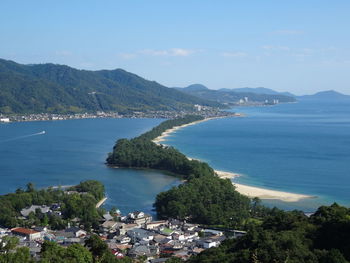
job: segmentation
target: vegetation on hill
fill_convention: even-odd
[[[206,250],[196,256],[192,256],[187,262],[194,263],[200,262],[229,263],[268,263],[272,262],[305,263],[348,263],[350,259],[350,209],[334,204],[328,207],[322,206],[309,218],[300,211],[285,212],[276,208],[272,209],[262,206],[258,197],[251,200],[236,191],[229,180],[218,178],[210,167],[205,163],[206,171],[199,171],[193,176],[187,176],[186,182],[167,191],[158,194],[154,206],[160,218],[176,218],[212,226],[227,228],[243,228],[247,230],[247,234],[241,238],[225,240],[219,247]],[[173,170],[173,164],[179,164],[178,160],[183,160],[187,158],[176,150],[170,147],[158,146],[151,141],[165,130],[174,126],[177,122],[186,123],[192,119],[185,120],[174,120],[165,122],[156,127],[151,131],[131,140],[122,140],[117,142],[113,152],[108,158],[109,164],[118,164],[125,167],[145,167],[166,169],[176,173],[181,170]],[[164,159],[169,160],[170,165],[158,166]],[[171,258],[166,262],[183,262],[179,258]],[[152,162],[153,158],[158,162]],[[197,161],[198,165],[203,164]]]
[[[200,116],[191,116],[193,115],[182,118],[165,121],[150,131],[136,138],[130,140],[126,139],[119,139],[107,159],[107,163],[112,166],[131,168],[146,168],[164,170],[176,174],[184,179],[188,179],[208,175],[214,175],[214,171],[208,164],[195,160],[190,160],[175,148],[156,144],[151,141],[167,129],[202,119]]]
[[[241,224],[249,217],[250,203],[250,199],[238,193],[231,184],[229,180],[224,180],[217,177],[213,169],[206,163],[196,160],[190,160],[175,148],[156,144],[152,140],[159,136],[166,130],[174,127],[203,119],[203,117],[190,115],[183,118],[165,121],[150,131],[143,134],[136,138],[130,140],[124,139],[118,140],[107,160],[107,164],[122,167],[147,168],[164,170],[175,174],[187,180],[185,183],[168,191],[159,194],[154,205],[160,218],[177,218],[210,225],[236,226]]]
[[[289,102],[293,102],[297,100],[293,96],[282,94],[277,93],[273,94],[271,92],[267,93],[258,93],[248,89],[239,89],[238,91],[229,89],[213,90],[207,88],[201,85],[195,84],[197,85],[191,86],[184,88],[176,88],[179,90],[202,99],[209,99],[215,101],[219,103],[232,104],[237,103],[241,99],[248,98],[250,102],[254,102],[265,103],[266,100],[271,103],[272,101],[277,100],[282,103]]]
[[[266,217],[261,225],[255,225],[251,227],[246,235],[238,239],[229,239],[217,248],[212,248],[201,253],[200,255],[192,257],[188,262],[193,263],[202,262],[238,263],[249,262],[264,263],[279,262],[298,263],[302,262],[307,263],[346,263],[350,261],[350,209],[334,204],[333,205],[320,207],[315,214],[308,218],[301,212],[296,211],[286,212],[276,209],[271,210],[270,215]]]
[[[18,243],[18,239],[15,237],[4,237],[0,243],[0,263],[32,263],[36,262],[41,263],[131,263],[132,261],[128,256],[118,260],[111,252],[106,243],[102,241],[97,235],[91,235],[86,241],[84,246],[77,243],[64,247],[54,242],[44,241],[40,254],[40,259],[36,260],[32,258],[28,247],[16,247]]]
[[[97,202],[104,196],[104,187],[100,182],[94,181],[86,181],[68,190],[72,191],[69,195],[63,190],[59,188],[55,189],[51,188],[38,190],[34,188],[33,184],[29,183],[26,190],[19,189],[14,193],[0,196],[0,225],[9,228],[17,226],[31,227],[32,225],[41,226],[49,226],[53,229],[63,229],[70,220],[77,217],[81,219],[81,223],[88,229],[92,226],[97,226],[100,216],[96,207]],[[58,204],[62,213],[62,217],[53,213],[49,214],[44,214],[39,211],[31,212],[27,219],[22,219],[20,212],[24,208],[34,205],[47,205]]]
[[[125,71],[121,69],[111,70],[91,71],[75,69],[64,65],[47,64],[25,65],[20,64],[10,61],[0,59],[0,113],[10,114],[13,113],[39,113],[43,112],[56,113],[71,113],[105,111],[116,111],[122,113],[133,111],[162,110],[183,110],[181,109],[194,110],[193,105],[198,104],[217,107],[219,103],[198,98],[161,85],[156,82],[146,80],[134,74]]]
[[[249,198],[242,195],[235,190],[230,180],[221,179],[214,176],[201,176],[203,177],[193,179],[183,184],[173,188],[168,191],[157,194],[154,206],[160,218],[177,218],[182,220],[186,219],[189,221],[207,225],[222,225],[226,227],[233,227],[242,226],[246,220],[250,215],[251,202]]]

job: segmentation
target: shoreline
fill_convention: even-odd
[[[308,195],[288,192],[276,190],[247,185],[235,183],[232,179],[242,176],[240,174],[223,171],[215,170],[216,174],[223,179],[230,179],[238,192],[251,198],[257,197],[261,199],[270,200],[280,200],[286,202],[297,202],[306,199],[315,198],[315,196]]]
[[[174,127],[170,129],[165,130],[161,135],[153,139],[152,142],[156,143],[156,144],[160,145],[162,141],[163,141],[169,136],[173,133],[179,130],[188,126],[190,126],[207,121],[215,119],[225,118],[228,116],[224,116],[222,117],[214,117],[206,118],[202,120],[200,120]],[[240,117],[242,115],[238,114],[235,114],[236,117]]]
[[[232,181],[233,186],[234,186],[239,193],[249,197],[250,198],[259,197],[257,198],[268,200],[280,200],[286,202],[297,202],[302,200],[307,199],[315,198],[315,196],[308,195],[288,192],[276,190],[241,184],[236,183],[231,180],[234,178],[241,176],[240,174],[231,172],[224,171],[214,170],[218,177],[224,179],[228,179]],[[163,132],[161,135],[152,140],[155,144],[161,145],[161,142],[165,141],[168,136],[180,129],[203,122],[214,119],[223,118],[225,117],[212,117],[214,118],[209,118],[197,121],[179,126],[176,126]],[[195,158],[186,157],[190,160],[192,160]],[[236,116],[239,117],[243,115],[237,114]]]
[[[98,208],[104,204],[107,199],[107,197],[105,197],[99,201],[96,205],[96,208]]]

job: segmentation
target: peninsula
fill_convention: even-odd
[[[313,198],[313,196],[295,193],[274,190],[241,184],[239,184],[233,181],[232,183],[237,191],[242,194],[251,198],[257,197],[263,199],[271,199],[280,200],[286,202],[296,202],[302,200],[302,199]],[[152,140],[154,143],[161,144],[161,142],[165,141],[168,136],[177,131],[188,126],[197,124],[202,122],[211,120],[217,118],[207,118],[205,119],[199,120],[173,127],[165,130],[157,137]],[[214,170],[215,172],[220,178],[233,180],[241,175],[230,172],[226,172],[217,170]],[[188,157],[189,160],[193,160],[193,158]],[[236,114],[235,116],[240,116],[240,114]]]

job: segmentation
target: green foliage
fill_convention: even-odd
[[[213,248],[205,251],[189,260],[188,263],[207,262],[230,262],[234,263],[253,262],[266,263],[277,262],[300,263],[298,262],[313,263],[348,263],[350,259],[349,251],[350,237],[350,232],[348,226],[350,209],[334,204],[332,206],[321,206],[312,217],[308,218],[298,211],[285,212],[277,209],[272,209],[261,226],[254,226],[248,230],[248,234],[238,239],[227,240],[217,248]]]
[[[70,189],[75,190],[79,192],[85,192],[89,193],[93,195],[98,202],[100,200],[105,197],[104,196],[105,189],[103,184],[95,180],[89,180],[81,182],[79,185],[78,185]]]
[[[152,140],[161,135],[163,132],[176,126],[179,126],[193,122],[202,120],[205,118],[204,117],[197,115],[188,115],[181,118],[167,120],[161,123],[150,131],[147,132],[143,134],[138,137],[139,139]]]
[[[33,263],[35,262],[32,258],[29,251],[29,248],[25,247],[20,247],[16,249],[16,250],[9,253],[0,253],[0,263]]]
[[[66,262],[77,263],[92,263],[93,259],[92,255],[89,250],[79,244],[75,244],[68,246],[70,247],[65,248],[53,242],[45,241],[42,247],[41,254],[41,258],[40,263],[62,263]]]
[[[49,225],[53,229],[60,229],[64,228],[69,220],[77,217],[81,218],[83,224],[87,226],[87,230],[92,226],[97,226],[100,217],[96,208],[96,204],[100,198],[104,196],[104,186],[100,183],[96,181],[85,181],[76,186],[74,189],[83,193],[66,194],[63,190],[50,188],[46,189],[36,190],[30,182],[28,185],[28,189],[26,192],[17,190],[16,193],[9,194],[0,196],[0,225],[6,227],[13,227],[18,226],[31,227],[32,225],[45,226]],[[30,213],[27,220],[19,219],[20,211],[24,208],[33,205],[50,205],[54,203],[60,203],[63,218],[53,214],[47,215],[41,213],[41,211],[35,211],[35,213]]]
[[[107,161],[108,165],[114,165],[120,167],[126,167],[147,168],[163,170],[176,174],[186,179],[209,175],[214,175],[214,171],[208,164],[195,160],[190,160],[184,155],[174,148],[161,145],[158,145],[151,141],[166,130],[175,126],[181,125],[202,119],[202,117],[196,116],[188,116],[178,119],[165,121],[150,131],[136,138],[130,140],[124,139],[119,139],[113,149],[113,153],[108,156]]]
[[[220,104],[215,102],[204,100],[163,86],[153,81],[146,80],[138,76],[120,69],[96,71],[78,70],[67,66],[51,64],[23,65],[10,61],[0,59],[0,113],[39,113],[44,112],[68,114],[69,113],[107,111],[116,111],[121,112],[155,110],[169,110],[192,109],[194,104],[198,104],[210,106],[220,106]]]
[[[105,263],[130,263],[132,262],[130,258],[126,257],[122,259],[116,259],[116,258],[111,252],[108,248],[107,244],[103,241],[96,235],[91,235],[85,242],[85,246],[88,248],[92,255],[94,259],[94,262]]]
[[[214,176],[204,176],[199,178],[193,179],[186,183],[172,188],[171,190],[158,194],[154,205],[156,209],[157,213],[160,218],[172,218],[187,219],[193,222],[210,225],[224,225],[230,227],[235,227],[242,224],[249,216],[250,200],[236,191],[229,180],[225,180]]]
[[[199,89],[188,89],[184,88],[179,90],[202,99],[207,99],[219,102],[220,103],[235,103],[241,99],[248,97],[250,101],[254,101],[263,103],[267,100],[271,102],[272,101],[277,99],[280,102],[294,102],[296,101],[295,97],[277,94],[264,94],[249,92],[238,92],[231,90],[221,90]]]
[[[17,237],[6,236],[2,238],[1,237],[0,244],[0,253],[5,253],[9,252],[9,251],[14,249],[17,245],[19,241]]]

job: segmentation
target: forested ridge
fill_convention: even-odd
[[[246,262],[259,263],[346,263],[350,261],[350,209],[334,204],[330,206],[322,206],[309,218],[300,211],[287,212],[273,208],[260,224],[253,224],[248,229],[247,235],[237,239],[228,239],[217,248],[208,249],[197,256],[192,257],[186,262],[195,263],[246,263]]]
[[[119,139],[107,159],[107,163],[112,166],[131,168],[146,168],[164,170],[172,173],[182,178],[187,179],[209,175],[214,176],[214,170],[206,163],[195,160],[190,160],[183,154],[171,146],[158,145],[151,140],[161,135],[166,129],[204,119],[202,116],[191,115],[181,118],[165,121],[150,131],[130,140],[126,139]]]
[[[154,81],[149,81],[136,75],[121,69],[92,71],[75,69],[64,65],[50,64],[43,64],[25,65],[6,60],[0,59],[0,114],[31,113],[74,113],[104,111],[116,111],[120,113],[127,113],[131,111],[166,110],[194,110],[193,104],[198,104],[216,107],[223,106],[216,102],[201,99],[164,86]]]
[[[249,215],[250,203],[250,199],[242,195],[236,191],[229,180],[221,179],[217,177],[213,169],[206,163],[196,160],[190,160],[183,154],[173,147],[155,144],[152,140],[159,136],[168,129],[193,122],[203,120],[203,117],[192,115],[181,118],[164,121],[150,131],[130,140],[126,139],[119,139],[107,159],[107,163],[112,166],[135,168],[144,168],[157,169],[167,171],[186,180],[185,183],[166,192],[158,194],[154,205],[159,218],[173,218],[186,219],[193,222],[211,225],[232,226],[242,225]]]

